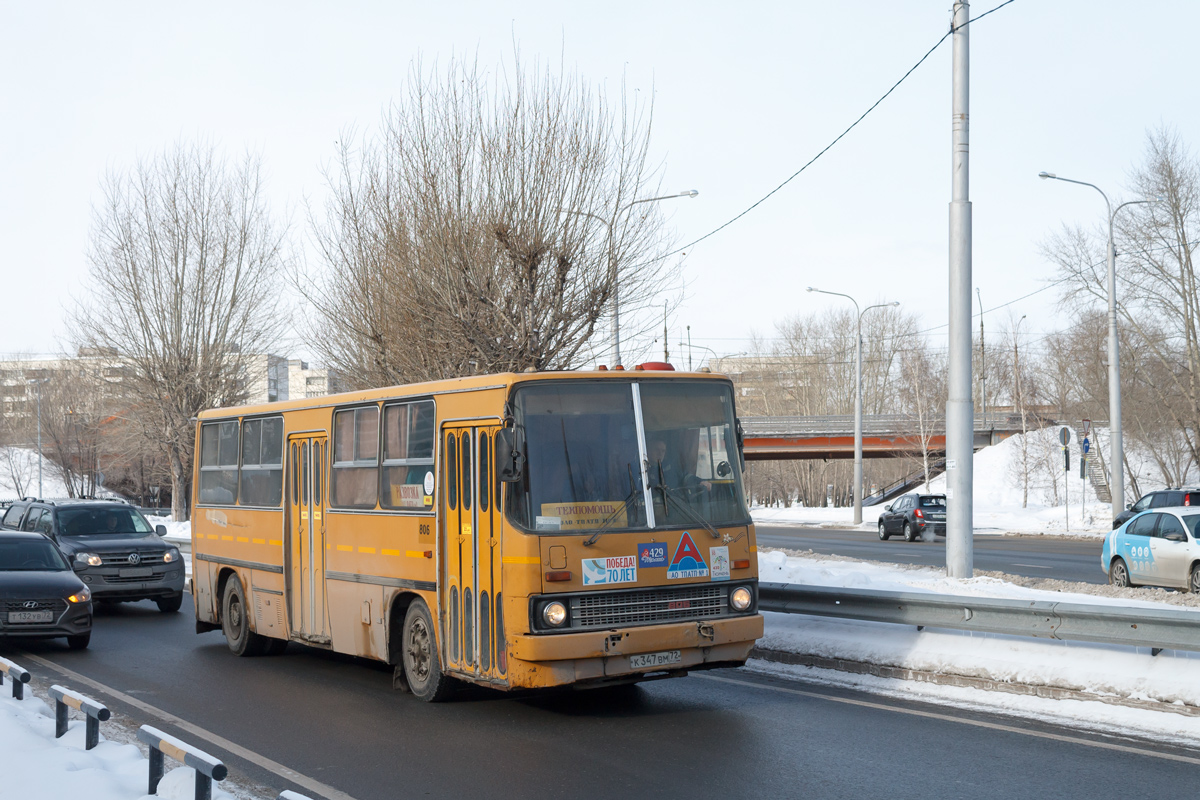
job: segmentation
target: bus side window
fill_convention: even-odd
[[[490,477],[489,465],[490,461],[489,455],[490,439],[486,433],[480,433],[479,438],[479,463],[478,467],[479,479],[479,508],[481,512],[486,512],[488,508],[490,489],[489,481]]]
[[[299,465],[298,444],[293,442],[291,446],[291,462],[293,483],[292,484],[292,504],[295,505],[299,503]]]
[[[448,433],[446,439],[446,463],[447,487],[447,507],[452,510],[457,507],[457,439],[453,433]]]
[[[313,446],[314,456],[313,485],[314,499],[313,498],[314,505],[321,505],[321,500],[322,484],[324,445],[320,442],[315,442]]]
[[[471,435],[470,431],[464,431],[462,435],[461,447],[462,451],[462,507],[464,511],[470,510],[472,501],[471,476],[471,450]]]

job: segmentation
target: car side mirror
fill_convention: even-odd
[[[495,436],[495,455],[496,477],[499,482],[506,483],[515,483],[520,481],[523,475],[524,457],[518,446],[515,429],[505,428],[497,432]]]
[[[1128,510],[1132,510],[1133,506],[1133,504],[1131,503],[1127,503],[1125,507],[1127,511]]]
[[[1182,542],[1186,541],[1185,535],[1179,532],[1168,532],[1164,538],[1169,541],[1176,542]]]
[[[79,561],[73,558],[71,560],[72,567],[75,572],[80,572],[86,569],[88,565],[84,562]]]
[[[889,511],[889,513],[892,509],[892,505],[891,504],[887,504],[884,508],[885,511]]]
[[[165,525],[159,524],[155,526],[155,534],[161,538],[167,536],[167,529]]]

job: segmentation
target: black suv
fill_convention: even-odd
[[[74,500],[44,501],[27,499],[11,504],[0,521],[0,528],[41,533],[54,541],[97,601],[132,601],[153,598],[162,612],[176,612],[181,607],[184,582],[184,562],[178,549],[161,539],[165,526],[152,527],[136,508],[120,501],[102,500]]]
[[[1169,489],[1150,492],[1144,495],[1135,504],[1127,504],[1126,509],[1117,516],[1112,524],[1114,530],[1142,511],[1153,508],[1191,506],[1200,506],[1200,488],[1189,488]]]
[[[906,541],[912,542],[921,537],[924,531],[928,530],[935,534],[944,536],[946,531],[946,496],[939,494],[909,494],[899,498],[893,503],[886,506],[878,521],[879,538],[885,541],[893,534],[902,533]]]

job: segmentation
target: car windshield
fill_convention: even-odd
[[[70,568],[52,542],[44,540],[0,541],[0,571],[64,571]]]
[[[1194,541],[1200,542],[1200,514],[1190,514],[1181,516]]]
[[[946,498],[939,496],[920,497],[920,506],[926,508],[945,508],[946,504]]]
[[[516,416],[527,464],[524,481],[515,487],[511,512],[521,524],[533,530],[572,532],[601,529],[644,529],[650,526],[640,453],[645,452],[654,527],[741,524],[749,522],[743,496],[730,386],[722,382],[655,380],[642,382],[548,382],[522,387],[516,392]],[[635,405],[639,400],[645,439],[640,443]]]
[[[113,507],[63,508],[58,510],[59,533],[68,536],[114,535],[148,534],[154,530],[145,519],[133,509],[117,506]]]

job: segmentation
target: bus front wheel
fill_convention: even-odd
[[[438,702],[448,699],[454,692],[454,679],[444,673],[441,667],[430,613],[425,603],[418,599],[412,602],[407,611],[403,631],[402,654],[404,669],[412,693],[426,702]]]
[[[267,645],[267,639],[252,631],[250,627],[248,606],[239,580],[235,575],[230,577],[226,583],[222,606],[222,627],[229,649],[238,656],[256,656],[264,653]]]

